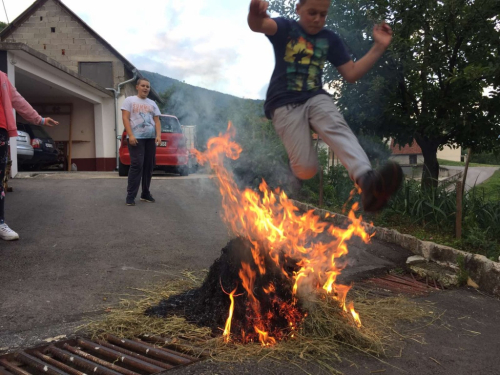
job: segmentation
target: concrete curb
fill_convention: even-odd
[[[413,236],[400,233],[396,230],[380,227],[370,226],[366,224],[368,234],[375,232],[375,238],[382,240],[386,242],[396,244],[410,251],[416,255],[420,255],[428,261],[432,261],[447,267],[459,270],[458,261],[459,257],[463,257],[466,271],[471,279],[479,286],[479,289],[496,296],[500,296],[500,263],[491,261],[484,256],[470,253],[432,242],[420,240]],[[315,214],[322,218],[323,220],[331,222],[336,225],[342,225],[349,221],[347,216],[321,209],[305,203],[292,200],[295,206],[304,212],[313,210]]]

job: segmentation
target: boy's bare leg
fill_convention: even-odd
[[[313,177],[318,171],[318,161],[316,151],[312,145],[311,136],[311,132],[309,126],[307,113],[304,110],[306,104],[295,106],[290,105],[277,108],[274,112],[272,121],[276,131],[283,143],[288,154],[290,166],[295,176],[302,180],[309,179]]]

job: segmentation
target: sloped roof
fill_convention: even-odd
[[[24,43],[16,43],[0,42],[0,51],[22,51],[36,58],[77,79],[96,89],[109,96],[114,97],[114,96],[110,90],[107,90],[88,78],[84,77],[44,54],[30,47]]]
[[[122,55],[110,44],[96,32],[84,21],[69,8],[60,0],[51,0],[58,4],[73,17],[95,38],[113,53],[117,58],[121,60],[126,68],[132,72],[135,70],[140,78],[144,78],[140,71]],[[3,30],[0,33],[0,40],[3,41],[18,28],[42,6],[49,0],[37,0],[14,20]],[[162,102],[161,98],[157,92],[151,87],[151,94],[156,101]]]
[[[398,145],[400,144],[395,143],[394,139],[392,139],[390,149],[392,154],[395,155],[421,155],[422,151],[415,140],[413,142],[411,145],[407,144],[403,146]]]

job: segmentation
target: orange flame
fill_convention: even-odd
[[[276,340],[272,337],[269,336],[267,332],[265,332],[259,329],[255,326],[254,328],[256,332],[259,336],[259,341],[260,341],[262,346],[271,346],[275,344],[276,342]]]
[[[234,306],[234,293],[236,292],[237,288],[237,286],[229,295],[230,301],[231,301],[228,318],[227,318],[224,331],[223,334],[224,340],[226,343],[229,342],[231,326],[232,316],[233,318]]]
[[[354,309],[353,304],[354,303],[350,302],[348,307],[351,314],[357,327],[359,328],[362,325],[361,322],[359,315]]]
[[[361,238],[365,243],[369,242],[370,236],[366,231],[361,217],[356,217],[354,211],[358,209],[356,203],[348,214],[349,224],[346,229],[338,228],[322,220],[313,210],[300,214],[298,209],[283,191],[277,190],[273,192],[263,179],[259,187],[259,193],[250,189],[239,190],[231,174],[224,166],[224,156],[234,160],[238,158],[242,150],[238,144],[231,140],[235,135],[235,130],[230,121],[226,133],[208,140],[207,149],[204,153],[194,151],[201,164],[209,163],[216,175],[219,188],[222,197],[223,219],[234,235],[248,239],[252,245],[252,254],[259,273],[263,275],[266,271],[262,255],[265,250],[278,266],[281,252],[288,258],[297,260],[300,268],[292,277],[294,282],[293,291],[294,295],[300,292],[302,287],[321,286],[327,293],[332,294],[346,312],[346,296],[350,286],[336,285],[336,280],[343,268],[338,259],[348,253],[347,242],[354,236]],[[252,310],[257,314],[259,303],[253,292],[253,285],[256,275],[249,265],[243,263],[239,275],[248,294]],[[273,338],[266,336],[263,321],[264,317],[256,316],[255,330],[259,335],[261,343],[271,346]],[[286,271],[282,269],[284,276],[290,277]],[[356,314],[353,308],[352,315]]]
[[[263,289],[266,294],[270,294],[270,293],[275,291],[275,286],[271,283],[268,288],[263,288]]]

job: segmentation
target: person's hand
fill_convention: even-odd
[[[156,136],[155,142],[157,147],[158,146],[161,144],[161,136]]]
[[[257,0],[251,0],[250,7],[250,16],[258,18],[267,18],[271,17],[267,14],[267,11],[269,4],[267,1]]]
[[[131,146],[136,146],[138,144],[138,140],[136,139],[134,135],[130,135],[128,141]]]
[[[59,122],[56,121],[49,117],[46,117],[45,120],[44,124],[45,126],[49,126],[51,127],[55,125],[59,125]]]
[[[374,42],[383,48],[386,49],[389,45],[391,43],[392,37],[393,32],[390,26],[384,22],[381,22],[383,23],[374,26],[373,31],[373,36]]]

